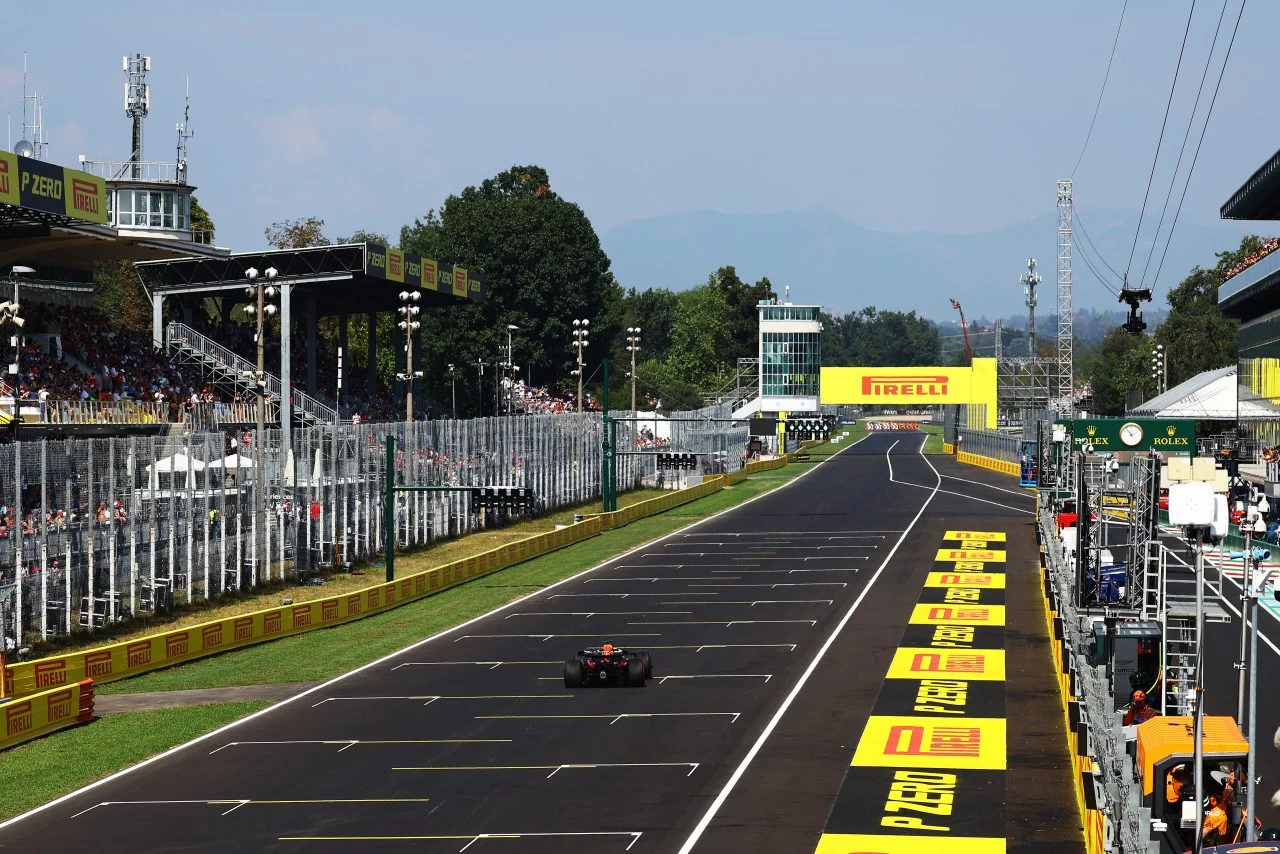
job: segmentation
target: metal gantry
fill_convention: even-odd
[[[1068,417],[1074,411],[1073,392],[1073,296],[1072,292],[1073,204],[1073,183],[1071,179],[1058,179],[1057,184],[1058,243],[1057,264],[1057,371],[1056,395],[1059,401],[1059,411]]]

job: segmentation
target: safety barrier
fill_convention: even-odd
[[[1072,724],[1073,712],[1078,719],[1081,700],[1073,694],[1074,677],[1071,671],[1071,659],[1061,619],[1055,605],[1055,590],[1049,575],[1043,544],[1040,551],[1042,594],[1048,636],[1051,640],[1051,649],[1056,684],[1061,705],[1060,711],[1070,752],[1073,788],[1082,824],[1087,854],[1103,854],[1106,850],[1106,820],[1102,811],[1096,808],[1096,799],[1090,782],[1090,792],[1085,791],[1085,775],[1091,775],[1095,767],[1093,758],[1081,751],[1088,739],[1077,733]],[[1094,808],[1090,808],[1089,801],[1095,801]]]
[[[50,689],[0,705],[0,713],[3,717],[4,727],[0,734],[0,751],[60,729],[92,720],[94,708],[94,684],[91,678]]]
[[[305,603],[270,608],[186,628],[71,653],[10,665],[4,674],[6,696],[25,698],[40,691],[57,690],[87,678],[100,682],[115,681],[227,651],[320,628],[329,628],[425,597],[470,580],[568,546],[609,530],[722,490],[732,477],[722,475],[708,478],[699,485],[651,499],[614,512],[591,515],[582,522],[499,546],[483,553],[346,594]],[[747,474],[784,466],[791,458],[787,457],[750,464],[744,470]]]
[[[1020,468],[1018,463],[966,452],[960,452],[955,454],[957,462],[981,467],[1001,473],[1016,476],[1020,474]]]

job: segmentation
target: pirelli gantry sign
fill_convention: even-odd
[[[106,188],[103,179],[87,173],[24,157],[5,151],[0,151],[0,203],[95,223],[107,224]]]
[[[365,274],[371,276],[464,299],[483,301],[486,291],[486,281],[482,275],[461,265],[443,265],[432,259],[371,243],[365,243]]]
[[[992,359],[974,359],[971,367],[825,367],[821,369],[820,386],[820,402],[824,404],[874,404],[887,405],[986,404],[990,413],[995,414],[997,398],[996,361]]]

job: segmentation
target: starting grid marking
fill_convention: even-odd
[[[230,747],[250,746],[327,745],[325,746],[343,745],[337,752],[342,752],[353,746],[362,745],[388,745],[427,744],[485,744],[512,743],[513,739],[449,739],[393,740],[335,739],[325,740],[242,741],[230,742],[208,752],[212,755]]]
[[[431,799],[423,798],[400,798],[358,799],[301,799],[279,800],[233,799],[199,800],[195,799],[177,800],[152,800],[108,801],[100,802],[70,816],[72,820],[99,808],[113,806],[162,806],[185,805],[226,806],[232,807],[219,814],[225,816],[245,806],[257,805],[277,806],[300,805],[368,804],[427,803]]]
[[[587,831],[569,832],[515,832],[443,835],[367,836],[313,836],[279,837],[278,841],[287,842],[355,842],[362,843],[386,841],[467,841],[458,852],[464,852],[476,842],[483,840],[496,840],[507,841],[528,838],[621,837],[631,839],[623,850],[628,852],[642,836],[642,832],[634,831]]]
[[[1005,704],[1005,532],[947,531],[911,616],[902,644],[895,652],[876,702],[861,735],[815,854],[842,854],[852,851],[905,854],[933,849],[976,854],[1003,854],[1006,848],[1004,811],[1007,758]]]
[[[646,763],[608,763],[541,765],[517,765],[503,766],[499,765],[463,766],[416,766],[392,767],[392,771],[409,772],[479,772],[502,771],[551,771],[544,779],[550,779],[563,770],[585,770],[631,768],[689,768],[686,777],[692,776],[701,763],[691,762],[648,762]]]

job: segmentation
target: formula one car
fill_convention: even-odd
[[[652,677],[652,659],[649,652],[640,650],[629,650],[616,647],[608,642],[599,647],[578,651],[575,657],[565,661],[564,674],[564,683],[567,688],[602,686],[619,686],[644,687],[646,680]]]

